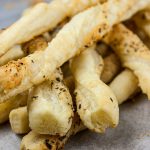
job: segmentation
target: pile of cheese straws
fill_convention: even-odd
[[[28,134],[23,137],[21,144],[21,150],[44,150],[48,149],[57,150],[63,148],[69,137],[86,128],[95,132],[102,133],[108,128],[113,127],[117,127],[119,119],[119,105],[141,90],[150,100],[150,53],[149,49],[150,25],[150,0],[82,0],[54,0],[49,3],[40,3],[26,10],[18,21],[11,26],[0,33],[0,119],[0,123],[3,123],[9,119],[13,131],[17,134]]]

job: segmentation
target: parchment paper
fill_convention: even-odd
[[[132,101],[126,102],[126,103],[120,106],[120,121],[119,126],[115,129],[111,129],[107,130],[106,134],[101,135],[99,134],[93,133],[87,130],[80,133],[70,139],[66,145],[65,150],[150,150],[150,103],[145,96],[138,96]],[[26,0],[0,0],[0,28],[3,28],[8,26],[14,22],[20,15],[23,9],[28,6],[28,1]],[[0,150],[19,150],[20,142],[22,137],[14,134],[11,130],[8,122],[5,124],[0,126]]]

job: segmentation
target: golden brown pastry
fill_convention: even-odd
[[[108,34],[104,40],[107,43],[112,47],[119,57],[121,59],[123,66],[128,68],[131,69],[138,78],[139,82],[139,84],[143,92],[143,93],[147,94],[149,99],[150,99],[150,75],[149,77],[150,69],[150,51],[143,43],[139,38],[139,37],[132,32],[123,25],[121,24],[119,24],[115,26],[114,27],[110,33]]]
[[[70,137],[70,136],[74,135],[78,132],[84,130],[85,128],[80,119],[78,115],[76,113],[75,116],[74,116],[72,125],[70,129],[66,135],[61,137],[59,136],[45,135],[41,135],[36,133],[32,131],[30,133],[23,137],[21,144],[21,148],[19,149],[24,150],[28,150],[26,149],[33,150],[58,150],[63,149],[64,146],[67,141]]]
[[[104,58],[104,67],[103,71],[101,75],[101,79],[104,83],[108,83],[118,74],[121,69],[120,61],[119,61],[118,57],[114,54],[113,53]]]
[[[62,73],[60,69],[57,69],[51,79],[44,82],[36,87],[35,87],[30,91],[28,103],[29,121],[29,125],[31,129],[37,133],[41,134],[58,135],[64,136],[68,131],[70,128],[72,123],[73,113],[73,109],[72,98],[65,84],[64,85],[63,77]]]
[[[25,134],[29,132],[30,131],[29,124],[27,109],[27,108],[25,105],[24,107],[20,107],[16,109],[13,109],[10,113],[9,117],[9,121],[11,126],[12,131],[17,134]]]
[[[74,56],[78,54],[94,42],[102,38],[111,28],[115,24],[119,22],[122,18],[125,12],[127,12],[138,0],[112,0],[102,5],[98,5],[87,10],[77,15],[67,24],[63,28],[51,42],[45,51],[37,52],[22,59],[21,60],[9,62],[7,65],[0,67],[0,102],[6,101],[8,98],[18,94],[48,79],[50,75],[54,73],[55,70],[65,62]],[[41,18],[43,17],[38,17]],[[71,37],[70,35],[71,32]]]
[[[97,4],[100,0],[86,0],[88,1],[82,0],[54,0],[48,4],[43,2],[44,3],[39,3],[31,8],[25,12],[23,16],[15,23],[0,34],[0,56],[6,53],[9,49],[13,47],[14,45],[23,43],[30,40],[36,36],[37,36],[47,31],[52,29],[57,26],[57,24],[64,20],[65,18],[70,16],[70,17],[79,12],[89,7]]]
[[[75,81],[75,87],[76,100],[77,110],[80,117],[85,126],[91,130],[100,133],[104,132],[108,127],[115,127],[118,125],[119,115],[118,103],[116,98],[112,91],[111,90],[105,83],[100,80],[100,74],[102,73],[103,67],[103,60],[93,48],[89,48],[71,61],[71,68]]]
[[[136,2],[138,3],[134,3],[136,4],[132,7],[131,8],[128,12],[124,14],[123,20],[130,19],[128,18],[132,17],[132,15],[139,11],[144,9],[148,7],[150,4],[150,0],[140,0],[138,1]]]
[[[46,150],[50,150],[48,149],[54,150],[58,150],[64,147],[65,143],[67,142],[69,137],[73,134],[75,134],[80,131],[84,129],[86,129],[85,128],[79,119],[79,116],[75,113],[72,126],[68,133],[67,132],[66,136],[61,137],[57,136],[53,136],[47,135],[49,136],[44,135],[40,135],[32,131],[29,134],[24,137],[21,143],[21,150],[27,149],[34,150],[41,150],[42,148]],[[120,104],[125,101],[125,98],[128,99],[131,93],[131,92],[128,91],[130,85],[133,85],[135,88],[137,84],[137,80],[135,76],[132,72],[128,70],[125,70],[117,76],[112,83],[112,85],[110,84],[111,87],[117,95],[116,95],[118,98]],[[65,81],[71,92],[72,93],[73,93],[74,87],[74,81],[72,76],[65,78]],[[120,88],[115,88],[119,85],[117,84],[121,85],[122,91],[126,91],[127,89],[127,92],[122,92],[120,94]],[[131,91],[133,92],[132,94],[136,91]],[[123,81],[127,81],[125,82],[121,82]],[[120,83],[124,83],[122,84]],[[75,120],[76,118],[76,122]]]
[[[117,98],[119,104],[121,104],[136,93],[138,90],[138,81],[137,77],[133,74],[133,72],[127,69],[125,69],[125,70],[121,72],[121,73],[117,75],[109,85],[112,90]]]
[[[133,18],[134,21],[138,27],[139,28],[143,30],[148,36],[150,39],[150,8],[145,10],[144,10],[136,14]]]
[[[23,45],[23,50],[20,45],[13,47],[15,48],[10,49],[7,53],[0,58],[0,64],[2,64],[8,61],[13,59],[17,56],[21,57],[21,54],[25,55],[25,54],[40,50],[44,50],[42,49],[47,46],[47,42],[45,38],[44,40],[44,37],[40,36],[28,42]],[[28,92],[24,92],[24,93],[19,94],[16,96],[8,98],[7,101],[0,104],[0,123],[2,123],[8,120],[10,111],[13,109],[18,108],[18,107],[26,105],[27,103]]]
[[[16,96],[9,98],[6,102],[0,103],[0,124],[4,123],[4,122],[8,121],[9,118],[9,114],[11,111],[12,110],[19,107],[27,105],[28,92],[24,92],[24,93],[19,94]]]
[[[21,58],[25,56],[25,54],[20,45],[17,45],[13,47],[2,56],[0,58],[0,66],[4,65],[10,61],[12,60],[16,60]]]

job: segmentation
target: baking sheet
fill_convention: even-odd
[[[65,150],[121,150],[150,150],[150,103],[145,96],[141,95],[138,95],[134,100],[130,101],[129,101],[120,106],[120,121],[119,126],[115,129],[111,129],[107,130],[106,134],[98,134],[88,131],[84,131],[71,138],[68,142],[65,147]],[[12,24],[20,15],[22,11],[23,10],[29,5],[29,1],[27,0],[0,0],[0,28],[4,28]],[[10,123],[7,123],[3,125],[0,125],[0,150],[19,150],[20,142],[22,137],[14,134],[11,130],[9,124]]]

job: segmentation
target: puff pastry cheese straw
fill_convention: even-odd
[[[75,80],[76,90],[75,88],[76,98],[77,110],[79,114],[81,119],[86,127],[92,130],[100,133],[105,131],[106,128],[111,127],[116,127],[118,123],[119,115],[118,103],[116,98],[115,96],[109,87],[104,83],[99,78],[103,68],[103,63],[102,58],[98,54],[93,48],[89,48],[89,49],[80,54],[79,56],[74,58],[71,63],[71,69]]]
[[[96,50],[103,58],[109,55],[111,52],[110,48],[104,43],[103,43],[99,41],[96,46]]]
[[[112,26],[120,21],[122,16],[139,0],[111,0],[102,5],[98,5],[87,10],[75,16],[69,23],[64,26],[53,40],[49,44],[45,51],[37,52],[22,59],[21,60],[9,62],[7,65],[0,67],[0,103],[6,100],[10,97],[18,94],[30,88],[34,85],[36,85],[42,82],[48,78],[53,72],[65,62],[79,53],[94,42],[100,39],[110,30]]]
[[[0,66],[4,65],[10,61],[12,60],[16,60],[25,56],[25,54],[21,47],[21,45],[17,45],[13,47],[2,56],[0,58]]]
[[[64,136],[63,137],[47,135],[41,135],[36,133],[32,131],[23,138],[21,144],[21,150],[27,149],[34,150],[39,150],[43,149],[50,150],[48,149],[54,150],[63,148],[69,137],[73,134],[75,134],[80,131],[85,129],[85,128],[76,113],[75,114],[72,126],[68,133]],[[119,102],[120,105],[121,103],[129,98],[128,96],[131,96],[132,93],[128,91],[129,88],[128,88],[132,83],[132,86],[137,84],[137,80],[134,74],[129,70],[125,70],[117,76],[112,83],[112,85],[110,84],[111,87],[117,95]],[[74,81],[72,76],[65,78],[65,80],[67,85],[71,91],[72,94],[73,92],[74,88]],[[122,84],[121,85],[122,91],[125,91],[121,93],[120,92],[120,88],[115,88],[119,85],[117,84],[124,83]],[[127,82],[121,82],[125,80]],[[133,93],[136,91],[132,91]],[[134,87],[136,87],[135,85]],[[75,120],[76,118],[76,122]],[[127,90],[127,93],[126,91]]]
[[[44,135],[38,134],[32,131],[30,133],[23,137],[21,144],[21,148],[19,149],[23,150],[27,149],[34,150],[58,150],[63,149],[64,146],[67,141],[70,137],[70,136],[74,135],[78,132],[84,130],[85,128],[80,119],[78,115],[76,113],[74,116],[72,125],[70,129],[65,136],[61,137],[60,136]]]
[[[144,10],[140,12],[135,16],[133,18],[134,21],[138,27],[139,28],[143,30],[148,36],[150,39],[150,9],[145,9],[147,10]]]
[[[17,134],[24,134],[29,132],[30,131],[29,124],[27,109],[27,107],[25,106],[23,107],[19,107],[21,108],[14,109],[10,112],[9,119],[12,131]]]
[[[29,95],[28,104],[29,120],[29,124],[32,130],[36,132],[36,133],[45,134],[49,134],[53,135],[57,134],[61,135],[61,136],[66,134],[70,128],[72,123],[73,112],[72,107],[73,107],[72,103],[72,99],[70,94],[67,88],[63,82],[63,75],[60,69],[57,69],[51,78],[31,89]],[[41,36],[25,45],[25,49],[30,53],[34,52],[36,50],[42,51],[47,45],[47,43]],[[60,116],[61,113],[61,118]]]
[[[143,93],[147,94],[149,99],[150,99],[150,75],[149,77],[150,69],[150,51],[143,43],[139,38],[138,36],[133,33],[123,25],[121,24],[117,24],[119,25],[114,26],[113,30],[108,34],[104,40],[107,43],[111,46],[120,58],[124,66],[132,70],[137,77],[138,77],[139,83],[140,86],[143,92]]]
[[[7,52],[4,55],[0,57],[0,64],[1,66],[4,65],[10,61],[19,59],[27,55],[35,52],[36,51],[43,50],[48,46],[47,41],[47,39],[45,39],[49,36],[51,35],[47,35],[48,33],[46,34],[46,33],[42,36],[39,36],[35,38],[28,42],[24,43],[20,45],[17,45],[13,47]],[[45,38],[45,34],[46,36]]]
[[[28,42],[23,45],[23,50],[20,45],[13,47],[15,48],[10,49],[7,53],[0,58],[0,64],[2,64],[12,59],[16,58],[16,56],[22,57],[20,56],[26,54],[31,53],[38,50],[43,50],[44,46],[46,47],[47,46],[47,42],[46,41],[43,37],[39,36],[29,42]],[[27,104],[28,92],[24,92],[24,93],[19,94],[13,97],[10,97],[6,102],[0,103],[0,124],[3,123],[8,120],[10,111],[21,106],[23,106]]]
[[[16,96],[9,98],[6,102],[0,103],[0,124],[4,123],[4,122],[8,121],[9,117],[9,115],[11,111],[12,110],[19,107],[27,105],[27,102],[28,92],[24,92],[24,93],[19,94]]]
[[[46,50],[44,49],[48,46],[48,42],[46,38],[46,37],[43,36],[43,35],[39,35],[41,36],[36,37],[33,39],[27,42],[22,44],[22,46],[21,46],[25,54],[28,55],[33,53],[37,51],[41,51]],[[46,34],[45,32],[44,36]]]
[[[104,58],[104,68],[101,76],[101,80],[105,83],[110,83],[108,82],[112,81],[113,78],[118,74],[121,69],[120,61],[119,61],[118,57],[114,54],[113,53]]]
[[[72,123],[71,127],[67,133],[63,136],[61,137],[58,135],[44,135],[38,134],[33,131],[32,131],[23,138],[21,144],[21,150],[27,149],[34,150],[39,150],[43,149],[48,150],[58,150],[63,148],[65,144],[71,136],[76,134],[76,133],[85,129],[85,127],[81,121],[79,116],[78,115],[76,111],[76,106],[74,106],[74,115],[72,119]],[[74,97],[73,92],[74,88],[74,83],[72,79],[72,78],[69,77],[65,79],[65,83],[66,83],[72,95],[74,102]],[[45,95],[40,95],[43,96]]]
[[[54,0],[48,4],[46,3],[40,3],[36,5],[32,8],[27,11],[18,21],[3,32],[0,35],[0,56],[7,52],[10,48],[17,44],[20,44],[27,41],[31,40],[32,38],[45,32],[52,29],[57,26],[57,24],[64,20],[66,17],[70,17],[79,12],[89,7],[97,4],[100,0],[73,0]]]
[[[138,89],[138,81],[137,77],[133,74],[133,72],[127,69],[125,69],[125,70],[121,72],[121,73],[117,75],[109,85],[112,90],[116,96],[119,104],[121,104],[136,93]]]
[[[70,128],[72,123],[73,113],[73,108],[72,99],[68,89],[67,88],[63,82],[63,76],[61,70],[59,69],[60,70],[56,70],[52,78],[33,88],[30,93],[29,96],[30,97],[28,102],[29,120],[29,125],[34,132],[41,134],[59,135],[63,136],[67,133]]]
[[[132,17],[132,15],[139,11],[144,9],[148,7],[150,4],[150,0],[139,0],[139,2],[138,0],[136,4],[135,2],[135,5],[126,13],[125,14],[123,18],[123,20],[130,19],[128,18]]]

